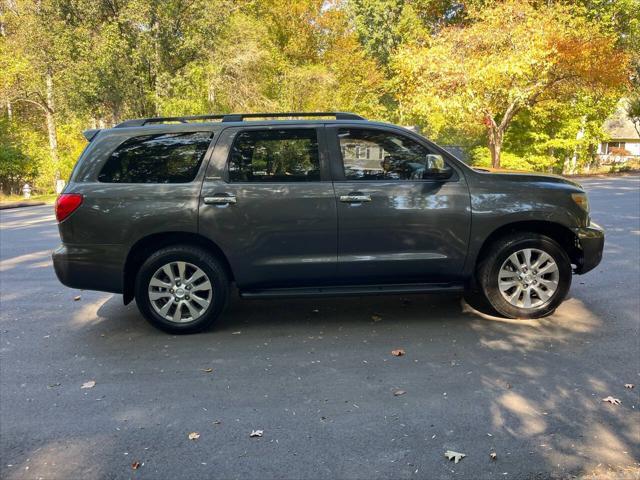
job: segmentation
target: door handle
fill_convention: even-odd
[[[204,197],[203,202],[208,205],[221,205],[236,204],[237,200],[235,195],[219,194],[221,195],[216,195],[208,197]]]
[[[340,202],[350,203],[354,203],[371,202],[371,196],[369,195],[357,193],[351,193],[347,195],[340,195]]]

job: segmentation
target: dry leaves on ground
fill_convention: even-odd
[[[395,391],[394,391],[393,395],[396,396],[400,396],[405,394],[407,392],[403,390],[397,390]]]
[[[397,350],[392,350],[391,353],[394,356],[401,356],[405,355],[405,351],[402,349],[395,349]]]
[[[140,462],[136,461],[135,461],[131,464],[131,468],[134,470],[135,470],[139,469],[141,465]]]
[[[456,465],[462,458],[466,457],[466,454],[449,450],[448,449],[445,453],[445,457],[446,456],[448,460],[453,460]]]
[[[491,452],[490,455],[491,460],[496,460],[497,458],[497,454],[495,452]]]
[[[213,372],[213,368],[205,368],[200,370],[205,373],[209,373]]]
[[[96,383],[95,379],[90,381],[84,382],[81,387],[81,389],[87,389],[95,387]]]
[[[192,432],[188,434],[188,439],[191,440],[197,440],[200,436],[200,434],[196,432]]]
[[[628,389],[633,389],[635,385],[633,384],[628,383],[623,386]]]
[[[79,294],[77,297],[76,295],[73,299],[74,301],[78,301],[81,300],[81,296]]]
[[[621,403],[622,402],[618,399],[611,396],[609,396],[607,397],[602,399],[603,402],[607,402],[612,404],[615,405],[620,405]]]
[[[252,430],[251,434],[250,432],[250,437],[262,437],[263,435],[263,430]]]

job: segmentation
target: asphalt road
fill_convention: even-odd
[[[586,276],[575,277],[569,298],[553,316],[540,321],[507,321],[483,316],[452,296],[388,296],[311,300],[235,300],[212,332],[189,336],[170,336],[151,328],[138,313],[135,304],[123,306],[120,295],[69,290],[56,281],[49,254],[59,241],[51,206],[0,212],[0,477],[71,479],[114,478],[363,478],[549,478],[612,470],[621,478],[638,474],[640,452],[640,176],[583,180],[590,194],[594,219],[608,230],[604,263]],[[446,449],[467,454],[458,464],[444,458]],[[621,400],[620,406],[601,401],[610,395]],[[406,355],[394,358],[390,351],[404,348]],[[264,430],[263,437],[250,438],[251,430]],[[94,388],[80,388],[87,381],[96,381]],[[187,438],[192,431],[200,433],[197,441]]]

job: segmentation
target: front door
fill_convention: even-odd
[[[401,129],[341,125],[326,128],[332,158],[338,214],[338,278],[341,282],[358,283],[397,283],[414,282],[437,283],[449,282],[461,276],[466,256],[470,229],[470,198],[463,174],[446,155],[413,136],[406,135]],[[452,176],[445,179],[447,172]]]
[[[337,264],[337,216],[335,198],[323,142],[323,129],[314,127],[253,126],[228,128],[220,132],[201,192],[199,231],[215,242],[226,254],[240,288],[303,286],[331,282],[335,276]]]

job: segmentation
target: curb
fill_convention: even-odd
[[[36,206],[41,206],[47,204],[44,202],[16,202],[14,203],[8,203],[0,204],[0,210],[11,209]]]

